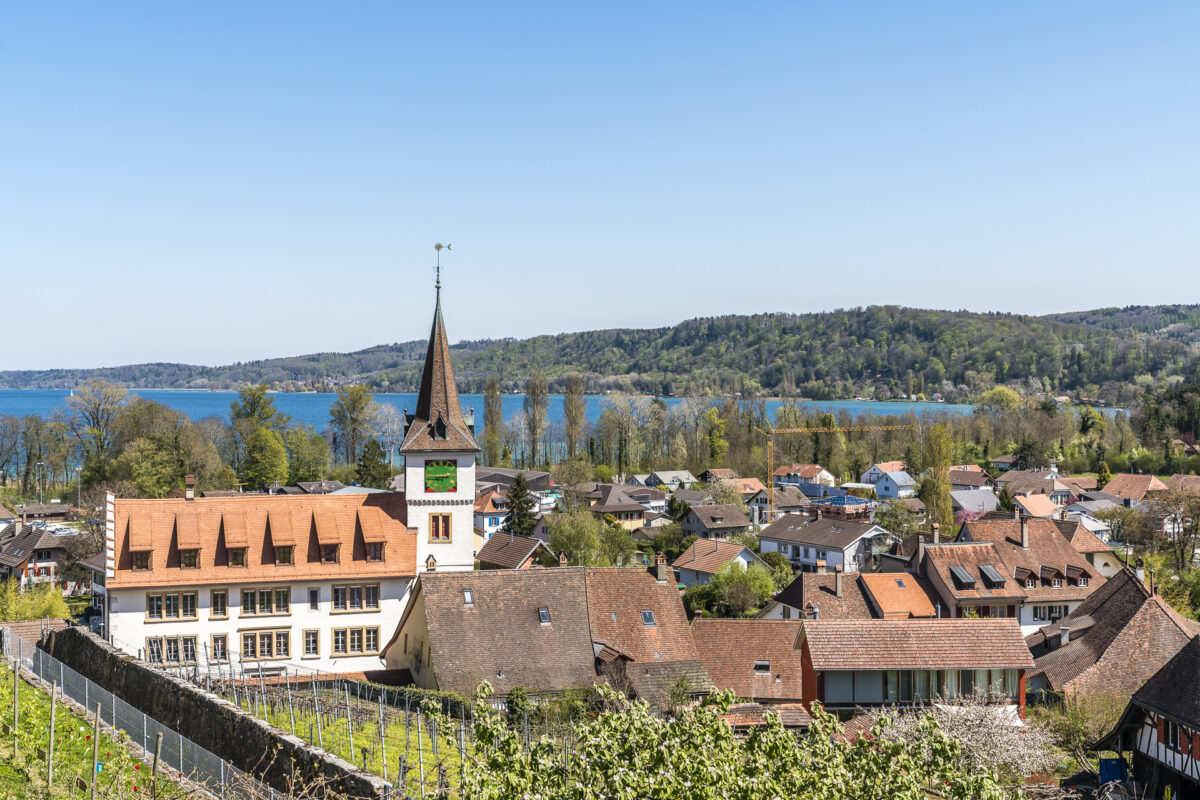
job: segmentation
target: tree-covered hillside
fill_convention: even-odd
[[[942,394],[951,399],[970,397],[996,384],[1018,385],[1026,390],[1065,393],[1109,403],[1128,403],[1145,389],[1196,378],[1197,352],[1179,329],[1200,317],[1200,307],[1174,306],[1102,310],[1040,318],[1010,314],[939,311],[880,306],[811,314],[768,314],[694,319],[667,328],[598,330],[525,339],[464,342],[453,347],[460,389],[479,393],[487,375],[499,375],[506,390],[519,390],[530,373],[543,372],[556,390],[571,372],[584,375],[590,390],[619,389],[656,394],[694,395],[740,391],[826,399],[856,396],[887,398],[905,394]],[[103,369],[0,373],[0,388],[70,388],[93,376],[134,386],[225,387],[264,381],[282,389],[318,389],[344,381],[368,382],[376,390],[413,391],[418,383],[426,343],[416,341],[375,347],[349,354],[326,353],[213,367],[155,364]]]

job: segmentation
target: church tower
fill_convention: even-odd
[[[474,569],[473,507],[475,491],[475,463],[480,450],[474,436],[474,419],[463,414],[457,392],[440,301],[440,275],[439,271],[434,319],[415,413],[406,415],[406,430],[400,450],[405,460],[405,495],[408,527],[417,531],[417,571],[459,571]]]

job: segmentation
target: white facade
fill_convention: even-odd
[[[690,586],[697,583],[705,585],[711,582],[714,574],[703,571],[686,568],[678,568],[678,582],[686,586]],[[771,568],[746,547],[728,563],[740,563],[744,568],[748,568],[750,564],[758,564],[769,570]]]
[[[829,570],[836,566],[842,567],[844,571],[858,571],[859,566],[856,554],[860,543],[856,543],[844,549],[830,548],[821,548],[811,545],[806,545],[764,538],[760,537],[760,553],[779,552],[793,564],[805,571],[815,571],[818,561],[823,561]]]
[[[190,662],[243,664],[268,670],[288,664],[329,672],[339,672],[382,669],[381,652],[407,602],[410,580],[398,578],[377,578],[203,587],[189,586],[142,589],[109,589],[108,594],[108,635],[113,645],[128,653],[170,665]],[[248,613],[243,606],[243,592],[255,592],[254,607],[260,608],[261,592],[270,592],[272,613],[263,614]],[[225,593],[225,614],[214,613],[214,594]],[[288,610],[278,612],[278,590],[287,593]],[[334,609],[334,588],[339,590],[338,605],[346,610]],[[247,635],[254,636],[253,650],[245,648]],[[270,639],[269,652],[262,645],[264,635]]]
[[[424,453],[405,452],[405,498],[407,506],[407,526],[417,531],[417,571],[426,571],[430,555],[436,560],[436,571],[461,571],[474,569],[474,496],[476,457],[475,452],[448,452]],[[454,461],[457,469],[456,491],[426,492],[425,468],[428,461]],[[442,538],[435,539],[431,534],[433,515],[449,515],[451,519],[449,541]]]

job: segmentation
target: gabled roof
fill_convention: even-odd
[[[698,482],[694,475],[687,470],[661,470],[650,473],[650,479],[657,478],[656,485],[661,483],[665,485],[676,482],[683,484],[690,484]]]
[[[953,598],[958,601],[973,600],[994,600],[1013,601],[1025,597],[1019,581],[1015,579],[1010,568],[1005,563],[998,548],[991,542],[974,543],[930,544],[926,548],[926,560],[937,572]],[[984,566],[993,566],[1008,578],[1003,586],[990,585],[984,580],[980,569]]]
[[[1104,579],[1063,534],[1054,520],[1031,518],[1019,520],[1010,519],[984,519],[965,522],[958,541],[987,542],[994,544],[1007,568],[1006,576],[1010,578],[1020,574],[1040,574],[1043,567],[1050,567],[1071,578],[1083,575],[1089,578],[1087,586],[1064,585],[1058,588],[1038,586],[1019,590],[1028,600],[1045,602],[1075,600],[1082,600],[1103,584]],[[1027,525],[1029,536],[1029,549],[1021,548],[1021,524]]]
[[[1180,474],[1174,474],[1167,482],[1167,486],[1171,489],[1178,491],[1183,491],[1200,494],[1200,475]]]
[[[758,559],[758,557],[744,545],[738,542],[726,541],[715,539],[698,539],[672,563],[672,567],[710,574],[717,574],[744,551]]]
[[[794,464],[782,466],[776,469],[773,474],[774,477],[783,477],[789,475],[796,475],[801,478],[812,479],[818,478],[822,472],[828,472],[821,465],[809,463],[794,463]]]
[[[948,473],[948,479],[951,485],[978,486],[980,487],[994,485],[995,481],[988,475],[982,471],[970,470],[950,470]]]
[[[516,569],[526,562],[540,548],[547,547],[539,539],[503,532],[496,532],[485,543],[476,555],[476,559],[483,564],[489,564],[508,569]]]
[[[739,491],[743,496],[755,494],[766,489],[763,483],[757,478],[743,478],[719,479],[723,483],[727,483]]]
[[[916,485],[916,481],[908,472],[901,470],[894,470],[886,473],[886,477],[893,481],[899,487],[910,487]]]
[[[871,532],[885,530],[869,522],[862,522],[826,517],[815,518],[802,514],[786,514],[760,531],[759,537],[779,541],[784,541],[828,549],[844,549]]]
[[[891,620],[804,620],[800,636],[801,645],[809,650],[813,666],[817,671],[832,670],[1027,668],[1033,666],[1033,660],[1021,635],[1018,620],[1011,618],[989,619]]]
[[[1131,499],[1135,502],[1139,502],[1144,499],[1149,492],[1167,490],[1167,485],[1153,475],[1146,475],[1123,473],[1114,476],[1103,488],[1104,492],[1122,499]]]
[[[44,529],[18,522],[11,525],[12,535],[0,548],[0,565],[11,567],[18,567],[26,563],[38,549],[54,550],[63,548],[74,536],[56,536]]]
[[[635,662],[699,661],[699,656],[693,642],[678,588],[674,582],[659,583],[647,570],[640,568],[619,567],[615,568],[588,568],[586,572],[587,613],[590,621],[592,640],[619,651]],[[654,623],[648,626],[643,619],[642,611],[652,611]],[[559,569],[549,569],[538,572],[555,572]]]
[[[678,489],[671,494],[677,501],[685,503],[694,508],[701,505],[712,504],[713,500],[710,494],[701,490],[682,489]]]
[[[1192,638],[1132,696],[1133,701],[1154,710],[1162,712],[1193,728],[1200,728],[1200,638]]]
[[[882,473],[898,471],[906,469],[906,462],[903,460],[895,460],[893,461],[879,462],[871,466]]]
[[[873,616],[862,586],[858,580],[860,573],[846,573],[842,574],[843,590],[840,599],[836,593],[836,573],[801,572],[786,588],[775,596],[774,601],[806,613],[813,607],[817,608],[818,619],[869,619]]]
[[[1030,517],[1043,518],[1053,517],[1058,512],[1058,507],[1047,495],[1041,494],[1013,497],[1014,504],[1020,507],[1023,512]]]
[[[1063,534],[1077,551],[1083,554],[1103,552],[1112,552],[1112,548],[1093,534],[1080,519],[1074,520],[1055,520],[1056,525]]]
[[[797,489],[793,487],[786,487],[779,489],[763,487],[751,497],[751,501],[757,501],[761,496],[761,502],[773,501],[776,509],[797,509],[808,503],[807,498]]]
[[[750,523],[743,513],[737,506],[729,504],[709,504],[692,507],[689,513],[695,516],[700,523],[707,530],[721,530],[747,527]]]
[[[952,504],[958,508],[968,512],[987,512],[994,511],[999,508],[999,499],[990,489],[970,489],[968,490],[958,490],[950,492]]]
[[[711,468],[701,473],[701,477],[708,481],[717,480],[735,480],[740,479],[740,475],[735,470],[726,468]]]
[[[591,508],[594,513],[603,514],[609,514],[625,512],[645,512],[644,506],[631,498],[624,487],[611,484],[602,484],[597,487],[598,498]]]
[[[498,490],[490,490],[477,497],[474,503],[473,510],[475,514],[495,514],[508,513],[507,503],[502,502],[506,500],[506,495]],[[497,501],[501,501],[503,508],[497,505]]]
[[[927,581],[909,573],[863,573],[859,578],[866,592],[868,600],[878,611],[884,619],[935,618],[937,613],[935,606],[936,594]],[[948,611],[943,608],[943,615]]]
[[[718,689],[731,690],[740,698],[778,701],[803,699],[801,652],[794,647],[802,623],[798,620],[734,619],[697,618],[691,623],[692,636],[703,664]]]
[[[417,404],[400,450],[406,452],[439,451],[459,451],[476,452],[480,449],[462,413],[450,357],[450,347],[442,315],[439,282],[433,323],[419,390]]]
[[[1037,655],[1035,668],[1031,675],[1043,675],[1052,690],[1062,692],[1130,694],[1161,667],[1175,652],[1200,631],[1200,624],[1182,617],[1159,596],[1154,594],[1127,568],[1111,578],[1058,624],[1046,626],[1026,638],[1026,642]],[[1062,626],[1071,630],[1066,646],[1057,647]]]

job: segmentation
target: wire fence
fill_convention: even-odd
[[[158,746],[158,736],[162,736],[159,761],[183,778],[202,785],[218,797],[229,800],[283,800],[284,795],[140,711],[6,628],[3,640],[3,654],[47,683],[59,685],[62,693],[93,714],[99,704],[101,721],[116,730],[121,731],[148,753],[153,753]]]

